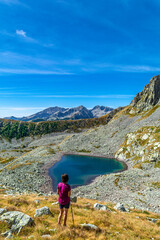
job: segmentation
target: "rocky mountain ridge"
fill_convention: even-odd
[[[131,109],[131,113],[140,113],[143,111],[147,111],[153,108],[156,104],[160,104],[160,75],[156,76],[154,76],[150,81],[144,88],[140,93],[137,93],[136,97],[133,99],[130,105]]]
[[[4,118],[7,119],[17,120],[24,121],[43,121],[62,120],[66,120],[71,119],[69,120],[82,119],[87,119],[100,117],[108,113],[113,110],[113,108],[96,105],[93,109],[88,109],[85,107],[81,105],[81,106],[73,108],[65,108],[54,106],[56,107],[51,107],[32,115],[26,117],[18,118],[17,118],[13,116]]]

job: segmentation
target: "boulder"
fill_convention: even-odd
[[[144,134],[142,137],[142,140],[145,140],[149,137],[148,134]]]
[[[11,231],[11,230],[4,233],[0,234],[5,237],[7,237],[4,239],[9,239],[13,238],[13,236]]]
[[[5,221],[9,223],[10,226],[11,224],[11,229],[8,231],[2,234],[8,238],[11,238],[12,233],[19,233],[24,226],[32,226],[34,223],[33,219],[30,216],[18,211],[10,211],[8,212],[7,212],[0,216],[0,221]]]
[[[57,202],[53,202],[51,205],[57,205],[58,204],[58,200]]]
[[[3,208],[0,208],[0,215],[1,215],[6,212],[7,212],[7,209]]]
[[[155,223],[160,219],[151,218],[147,218],[148,220],[154,223]]]
[[[30,239],[34,238],[34,236],[32,235],[27,238]]]
[[[118,202],[114,208],[115,209],[123,212],[127,212],[127,211],[124,206],[123,204],[119,203]]]
[[[82,226],[82,227],[86,229],[88,229],[99,230],[99,228],[95,225],[91,224],[87,224],[85,223],[80,225]]]
[[[49,208],[45,206],[39,209],[36,209],[34,217],[38,217],[44,215],[53,215],[49,209]]]
[[[107,207],[104,205],[97,203],[95,203],[94,206],[95,209],[100,210],[107,210]]]
[[[47,239],[51,239],[53,237],[51,235],[47,234],[46,235],[42,235],[41,237]]]
[[[36,199],[37,200],[34,200],[35,205],[36,204],[40,204],[40,201]]]

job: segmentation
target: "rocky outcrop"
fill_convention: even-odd
[[[49,208],[45,206],[46,207],[39,208],[41,209],[36,209],[35,214],[34,216],[37,217],[39,217],[43,215],[53,215],[49,209]]]
[[[33,219],[30,216],[18,211],[10,211],[8,212],[7,212],[0,216],[0,221],[5,221],[9,223],[10,226],[11,224],[11,229],[8,231],[4,233],[3,232],[3,236],[6,236],[8,238],[12,237],[12,233],[19,233],[23,227],[28,226],[32,226],[34,223]]]
[[[107,210],[107,207],[104,205],[97,203],[95,203],[94,206],[95,209],[100,210]]]
[[[127,212],[127,211],[123,204],[121,203],[117,203],[115,207],[113,208],[122,212]]]
[[[158,75],[159,76],[154,76],[150,81],[144,88],[140,93],[137,93],[136,97],[133,99],[130,105],[132,109],[131,108],[131,112],[132,114],[135,110],[136,113],[140,113],[140,112],[149,110],[150,109],[157,104],[159,104],[160,102],[160,76]]]
[[[126,138],[120,149],[116,152],[115,157],[120,159],[123,160],[130,159],[134,162],[132,163],[136,166],[138,163],[159,162],[160,160],[160,144],[159,139],[160,131],[160,127],[143,127],[132,133],[127,134]]]
[[[81,224],[82,227],[88,230],[92,229],[93,230],[97,230],[95,231],[100,230],[97,226],[92,224],[88,224],[84,223],[85,224]]]
[[[7,209],[5,208],[0,208],[0,215],[1,215],[6,212],[7,212]]]

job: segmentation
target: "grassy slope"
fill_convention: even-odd
[[[125,240],[142,239],[159,239],[160,235],[159,227],[160,225],[160,216],[152,213],[133,210],[128,213],[122,213],[114,210],[112,204],[108,202],[107,206],[112,212],[106,211],[93,210],[93,204],[97,201],[86,199],[78,199],[78,202],[72,204],[74,213],[75,222],[75,226],[72,225],[72,219],[70,210],[69,209],[68,224],[68,228],[57,227],[57,220],[59,212],[58,205],[51,205],[51,203],[57,201],[57,196],[46,196],[48,197],[32,195],[16,196],[5,196],[1,193],[0,202],[0,208],[7,207],[8,210],[17,210],[25,213],[33,217],[36,225],[33,227],[26,227],[20,232],[19,236],[15,236],[14,240],[27,239],[30,235],[35,236],[31,239],[48,239],[40,237],[46,234],[50,234],[52,238],[57,240],[62,239],[90,239],[88,240],[97,239],[108,239],[112,240],[121,239]],[[35,209],[39,208],[44,206],[48,206],[53,214],[54,212],[54,217],[48,216],[43,216],[34,219]],[[82,223],[91,223],[97,225],[101,230],[99,233],[94,230],[87,230],[83,229],[80,225]],[[0,233],[1,233],[8,229],[8,225],[5,223],[0,223]],[[155,224],[148,221],[147,217],[159,218],[159,221]],[[36,205],[33,201],[36,199],[40,199],[40,204]],[[48,231],[51,229],[55,229],[56,228],[55,232]],[[1,240],[5,238],[0,237]]]

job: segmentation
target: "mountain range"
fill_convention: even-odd
[[[42,121],[61,120],[66,120],[71,119],[69,120],[82,119],[87,119],[100,117],[112,111],[113,109],[113,108],[102,106],[100,106],[98,105],[91,109],[88,109],[82,105],[74,108],[64,108],[56,106],[54,107],[50,107],[32,115],[26,117],[18,118],[13,116],[9,117],[5,117],[5,119],[10,119],[14,120],[27,121],[38,122]]]

